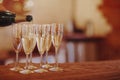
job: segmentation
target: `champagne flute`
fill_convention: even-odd
[[[48,71],[42,68],[42,63],[43,53],[44,55],[46,44],[45,46],[46,33],[46,25],[38,25],[36,30],[36,34],[37,46],[40,56],[40,68],[36,70],[33,70],[38,73],[48,72]]]
[[[52,37],[51,36],[51,24],[46,24],[46,37],[45,44],[46,48],[45,46],[46,56],[46,61],[45,65],[41,66],[44,68],[48,68],[52,67],[52,66],[48,64],[48,52],[51,46]]]
[[[22,42],[24,51],[26,55],[26,65],[24,70],[20,71],[20,73],[25,74],[33,73],[34,71],[29,70],[28,63],[29,63],[28,60],[29,55],[32,51],[34,48],[34,46],[36,43],[35,28],[34,26],[30,26],[29,24],[23,24],[22,29]]]
[[[36,69],[37,67],[33,65],[32,60],[32,52],[30,52],[30,60],[28,68],[31,69]],[[33,26],[35,28],[37,24],[35,24],[31,23],[30,25],[29,23],[29,26]],[[33,46],[33,50],[30,51],[33,51],[36,45],[35,43]]]
[[[58,65],[58,59],[57,61],[58,57],[57,53],[58,55],[58,50],[60,46],[62,40],[63,34],[63,24],[52,24],[52,41],[53,45],[55,48],[55,62],[56,62],[55,66],[49,69],[51,71],[62,71],[64,69],[61,69]]]
[[[23,69],[21,67],[20,69],[19,62],[19,58],[18,60],[19,55],[19,51],[20,52],[22,47],[21,40],[21,25],[19,24],[14,24],[12,27],[12,38],[13,48],[16,54],[16,57],[15,66],[12,68],[9,69],[13,71],[19,71]]]

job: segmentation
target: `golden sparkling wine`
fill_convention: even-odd
[[[59,62],[58,64],[58,52],[60,45],[62,41],[63,35],[63,25],[61,24],[53,24],[51,25],[47,24],[39,25],[35,24],[31,25],[27,24],[24,24],[20,31],[23,31],[19,33],[17,30],[16,32],[18,32],[15,36],[17,37],[13,37],[14,41],[13,44],[15,51],[16,49],[16,54],[19,50],[20,52],[21,47],[23,46],[24,51],[26,55],[26,64],[23,70],[19,71],[20,73],[24,74],[35,73],[33,72],[41,73],[51,71],[63,71],[63,69],[58,66]],[[40,56],[40,68],[35,70],[34,69],[36,68],[29,68],[33,65],[31,65],[32,59],[31,55],[33,50],[35,47],[35,46],[37,42],[37,46]],[[51,46],[52,44],[55,48],[55,66],[53,66],[49,65],[48,60],[48,52]],[[46,54],[46,58],[45,56],[46,60],[45,65],[42,64],[44,56],[43,58],[43,55],[45,52]],[[29,53],[30,55],[30,61],[29,58]],[[22,43],[22,46],[21,45]]]
[[[52,35],[52,40],[53,44],[55,47],[59,47],[62,40],[63,35],[61,34],[57,34],[53,36]]]
[[[26,54],[30,54],[34,48],[36,43],[36,39],[35,36],[23,36],[22,41],[24,50]]]
[[[50,49],[51,45],[51,35],[48,34],[46,37],[46,50],[48,51]]]
[[[13,41],[14,39],[13,44],[14,50],[19,52],[21,48],[22,43],[21,45],[21,39],[19,38],[14,38]]]
[[[37,46],[40,53],[41,54],[43,54],[45,50],[45,37],[39,37],[39,35],[36,39],[37,41]]]

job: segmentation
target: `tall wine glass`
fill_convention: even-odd
[[[24,70],[20,71],[20,73],[25,74],[33,73],[34,71],[29,70],[28,64],[29,62],[28,61],[28,57],[30,53],[31,53],[34,48],[34,46],[36,43],[36,38],[35,31],[35,27],[33,26],[28,25],[30,24],[23,24],[22,29],[22,42],[24,51],[26,55],[26,65]]]
[[[36,34],[37,46],[40,56],[40,68],[36,70],[33,70],[38,73],[48,72],[48,71],[42,68],[42,61],[43,55],[45,51],[45,46],[46,48],[45,44],[46,36],[46,25],[38,25],[36,30]]]
[[[44,68],[48,68],[52,67],[52,66],[48,64],[48,52],[51,46],[52,37],[51,36],[51,24],[46,24],[46,34],[45,45],[46,57],[45,65],[41,66]]]
[[[16,54],[16,57],[15,66],[12,68],[9,69],[13,71],[19,71],[23,69],[19,66],[19,58],[18,60],[19,52],[20,52],[22,47],[21,38],[21,25],[19,24],[14,24],[12,27],[12,38],[13,48]]]
[[[56,63],[54,67],[53,67],[48,70],[55,71],[62,71],[64,69],[61,69],[58,65],[58,59],[57,61],[58,57],[58,50],[60,46],[62,40],[63,34],[63,24],[52,24],[52,42],[55,48],[55,59]]]
[[[31,69],[36,69],[37,67],[33,65],[32,60],[32,54],[34,53],[30,52],[30,60],[28,68]],[[37,24],[29,23],[29,26],[33,26],[34,29],[36,29]],[[37,44],[34,44],[32,50],[30,51],[33,51],[36,45]]]

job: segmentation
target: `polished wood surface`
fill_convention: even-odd
[[[65,70],[61,72],[54,72],[40,73],[36,73],[24,75],[17,72],[13,72],[8,69],[14,65],[0,66],[0,80],[120,80],[120,61],[102,61],[100,62],[91,62],[75,63],[70,63],[60,64],[60,66]]]

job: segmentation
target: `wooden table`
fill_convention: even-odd
[[[17,72],[13,72],[8,69],[12,66],[10,65],[4,66],[0,66],[0,80],[120,80],[120,61],[116,60],[118,61],[108,61],[92,62],[76,63],[70,63],[60,64],[60,66],[65,70],[62,72],[54,72],[40,73],[36,73],[24,75]]]

